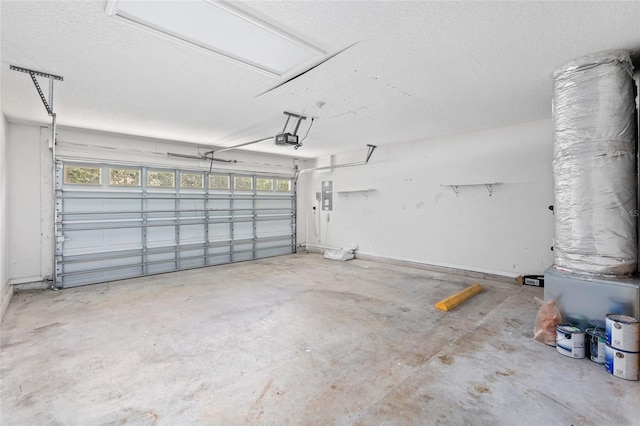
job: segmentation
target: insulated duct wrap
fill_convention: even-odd
[[[554,207],[555,220],[554,261],[557,268],[571,271],[604,275],[623,275],[635,272],[637,265],[637,182],[635,147],[636,119],[631,60],[626,52],[607,52],[579,58],[555,70],[553,101],[554,147],[553,172],[555,202]]]

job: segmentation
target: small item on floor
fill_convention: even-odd
[[[355,257],[355,252],[358,248],[358,244],[352,243],[347,246],[339,250],[326,250],[324,254],[324,258],[332,260],[344,261],[354,259]]]
[[[475,295],[483,291],[483,287],[479,284],[473,284],[465,289],[446,298],[436,303],[435,308],[444,311],[448,311],[452,309]]]
[[[604,364],[605,361],[606,334],[604,329],[600,329],[596,328],[588,328],[585,330],[587,342],[585,343],[586,355],[590,360],[599,364]]]
[[[537,297],[533,298],[541,305],[537,313],[534,328],[534,339],[539,342],[552,346],[556,346],[556,337],[557,327],[562,321],[562,316],[560,311],[553,300],[546,302]]]
[[[583,330],[578,327],[568,324],[559,324],[556,329],[556,350],[561,354],[573,358],[585,358],[585,334]]]
[[[605,354],[605,367],[607,371],[617,377],[627,380],[639,380],[640,355],[638,352],[632,353],[613,348],[609,345],[606,345]]]
[[[523,285],[527,285],[540,287],[544,287],[544,275],[518,275],[515,279],[517,284],[521,286]]]

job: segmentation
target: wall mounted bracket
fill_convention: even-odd
[[[367,144],[368,150],[365,161],[334,165],[311,168],[300,170],[295,176],[296,181],[301,174],[313,171],[340,168],[367,165],[373,153],[377,147],[376,145]]]
[[[488,183],[481,183],[459,184],[443,184],[440,186],[446,186],[451,188],[456,195],[457,197],[459,194],[459,188],[463,186],[481,186],[481,185],[485,186],[489,194],[489,196],[492,196],[494,187],[495,185],[499,185],[502,183],[500,182],[490,182]]]
[[[51,74],[12,65],[10,65],[10,69],[12,70],[29,74],[32,80],[49,116],[54,116],[55,114],[53,111],[53,98],[54,80],[63,81],[63,77]],[[44,77],[49,79],[49,95],[48,100],[45,96],[36,78],[36,76]]]

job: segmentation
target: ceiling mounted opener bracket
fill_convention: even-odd
[[[367,144],[368,150],[365,162],[367,165],[373,153],[377,147],[376,145]]]
[[[10,69],[12,70],[29,74],[32,80],[49,116],[54,116],[55,114],[53,111],[53,97],[54,81],[56,80],[63,81],[63,77],[51,74],[24,68],[12,65],[10,65]],[[49,95],[48,100],[45,96],[36,78],[36,76],[44,77],[49,79]]]
[[[287,131],[286,130],[291,118],[293,117],[298,119],[297,124],[296,122],[295,128],[292,134],[296,136],[300,125],[303,120],[307,120],[305,119],[308,117],[297,114],[285,111],[283,113],[288,116],[282,131],[283,133]]]
[[[300,140],[297,134],[302,121],[307,119],[307,117],[299,114],[292,113],[287,111],[283,111],[284,114],[287,115],[287,119],[284,125],[282,132],[276,136],[276,145],[293,145],[294,149],[296,150],[302,146],[302,142],[306,137],[306,136]],[[287,133],[287,128],[292,118],[298,120],[295,122],[295,126],[292,133]],[[314,118],[312,117],[311,124],[309,128],[313,125]],[[308,136],[308,130],[307,133]]]
[[[24,68],[12,65],[10,65],[10,69],[12,70],[29,74],[49,116],[52,117],[50,148],[54,149],[56,142],[56,115],[53,110],[54,100],[54,81],[56,80],[63,81],[63,77],[47,73]],[[49,82],[49,93],[48,100],[45,96],[36,77],[37,76],[48,78]]]

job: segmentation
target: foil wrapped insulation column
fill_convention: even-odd
[[[636,134],[636,115],[634,93],[633,69],[628,53],[615,51],[586,56],[567,63],[554,72],[553,114],[554,137],[554,156],[553,163],[555,232],[554,247],[555,268],[576,272],[604,275],[625,275],[634,273],[637,268],[637,181],[635,142]]]

